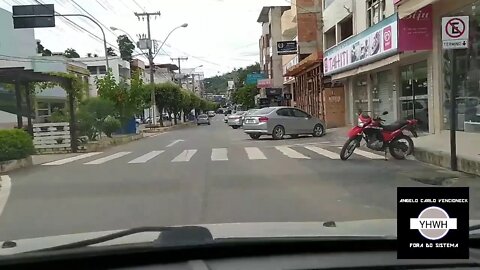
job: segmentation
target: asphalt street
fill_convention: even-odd
[[[347,161],[340,161],[338,155],[343,138],[331,133],[321,138],[305,137],[275,141],[267,137],[254,141],[240,130],[233,130],[223,123],[223,116],[216,116],[210,126],[194,126],[173,131],[112,148],[102,152],[76,155],[10,173],[11,185],[10,193],[0,217],[0,240],[21,239],[55,235],[131,228],[141,226],[183,225],[192,224],[246,222],[331,221],[340,221],[374,219],[388,219],[396,217],[396,188],[400,186],[432,186],[412,179],[435,175],[450,176],[442,185],[457,186],[470,186],[471,219],[480,219],[480,179],[465,175],[450,175],[448,171],[412,160],[383,160],[381,154],[373,154],[364,149]]]

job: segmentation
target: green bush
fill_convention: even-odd
[[[103,120],[102,129],[103,133],[105,133],[107,137],[111,138],[112,137],[112,133],[119,130],[121,126],[121,122],[117,119],[111,116],[107,116],[109,117],[106,117],[104,121]]]
[[[63,110],[56,110],[51,114],[50,119],[50,121],[54,123],[67,122],[71,121],[70,120],[70,118],[69,113]]]
[[[24,131],[17,129],[12,130],[0,130],[0,161],[13,160],[25,158],[30,155],[34,153],[35,151],[32,139],[30,135]]]

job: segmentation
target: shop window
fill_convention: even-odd
[[[87,68],[91,75],[96,75],[97,73],[97,66],[88,66]]]
[[[417,63],[401,67],[401,78],[400,115],[402,119],[417,119],[419,122],[418,126],[420,131],[429,132],[428,105],[428,70],[426,61],[422,61]]]
[[[462,9],[449,15],[456,16],[469,16],[470,29],[469,42],[468,48],[464,50],[457,50],[454,52],[450,50],[443,52],[443,58],[444,62],[443,67],[444,88],[443,99],[443,116],[445,129],[450,129],[450,111],[452,76],[455,80],[453,82],[456,87],[456,95],[454,98],[457,107],[456,116],[456,130],[461,131],[480,133],[480,19],[476,11],[480,5],[480,1],[476,1]],[[452,68],[455,64],[455,73],[452,75]]]
[[[367,24],[369,27],[374,25],[381,21],[381,20],[385,19],[385,0],[367,0]]]

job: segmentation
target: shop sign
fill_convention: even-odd
[[[269,96],[277,96],[282,95],[283,89],[281,88],[270,88],[266,89],[266,95]]]
[[[283,55],[296,54],[297,52],[297,41],[280,41],[282,42],[277,42],[277,51],[278,55]]]
[[[329,75],[354,68],[361,65],[373,62],[394,54],[397,52],[398,44],[397,14],[394,14],[375,25],[367,29],[359,34],[348,39],[336,46],[326,51],[324,58],[324,74]]]
[[[429,50],[433,49],[433,8],[431,4],[421,9],[416,11],[408,16],[403,18],[399,20],[399,39],[398,43],[399,51],[405,52],[406,51]]]
[[[268,88],[272,86],[272,80],[270,79],[261,79],[257,81],[257,88]]]
[[[246,79],[245,84],[250,85],[256,85],[258,81],[258,80],[266,78],[264,77],[266,76],[262,73],[250,73],[249,75],[248,73]]]
[[[453,17],[442,17],[442,39],[443,49],[463,49],[468,48],[469,28],[469,16],[457,16]]]

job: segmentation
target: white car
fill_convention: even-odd
[[[236,113],[229,116],[228,117],[228,125],[232,127],[233,129],[237,129],[241,127],[243,124],[243,118],[246,112],[244,111],[237,111]]]

